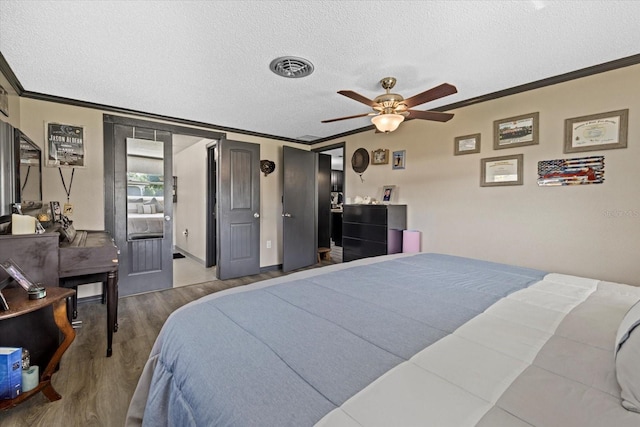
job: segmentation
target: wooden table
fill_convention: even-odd
[[[18,317],[51,306],[53,307],[53,315],[55,323],[64,336],[63,340],[55,351],[41,375],[39,383],[34,389],[24,393],[13,399],[7,400],[0,400],[0,410],[7,409],[17,405],[25,400],[41,391],[50,401],[61,400],[61,395],[56,392],[51,383],[51,378],[57,367],[63,355],[75,338],[75,332],[67,318],[66,299],[74,295],[74,290],[56,287],[46,287],[47,296],[36,300],[29,300],[26,292],[21,287],[2,290],[9,306],[9,311],[0,311],[0,321]]]
[[[72,242],[61,243],[59,250],[59,286],[77,289],[77,285],[99,282],[103,282],[103,289],[106,288],[107,321],[107,357],[112,356],[112,349],[113,333],[118,330],[117,316],[118,294],[118,259],[119,251],[109,233],[105,231],[78,230],[76,236]],[[77,311],[77,299],[73,297],[73,317],[75,318]]]

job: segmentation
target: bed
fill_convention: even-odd
[[[128,196],[127,203],[127,234],[129,240],[134,240],[152,238],[159,238],[163,237],[164,233],[163,229],[164,225],[164,202],[162,197],[148,196],[144,196],[136,197]]]
[[[322,267],[215,293],[190,303],[172,313],[159,334],[138,383],[127,414],[127,426],[368,426],[640,426],[640,327],[640,288],[596,280],[440,254],[397,254]]]

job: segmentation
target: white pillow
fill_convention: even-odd
[[[145,204],[144,206],[143,204],[143,213],[146,214],[155,214],[156,212],[156,206],[154,205],[149,205]]]
[[[640,306],[640,301],[631,307],[625,315],[619,327],[616,339],[615,356],[616,370],[616,374],[621,390],[622,406],[627,410],[640,413]]]

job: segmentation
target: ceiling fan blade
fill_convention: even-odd
[[[321,121],[321,123],[328,123],[343,120],[357,118],[367,116],[371,114],[372,113],[363,113],[365,114],[361,114],[350,116],[338,118],[325,120]]]
[[[453,118],[454,114],[450,113],[446,113],[434,111],[426,111],[412,110],[408,110],[409,114],[408,118],[429,120],[442,122],[446,122]]]
[[[443,83],[443,84],[416,95],[404,100],[404,104],[409,108],[446,96],[451,95],[457,93],[456,87],[447,83]]]
[[[342,91],[338,91],[338,93],[354,100],[362,103],[371,107],[374,107],[378,105],[377,103],[353,91],[347,90],[340,90]]]

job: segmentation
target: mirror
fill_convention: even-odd
[[[158,238],[164,238],[164,143],[160,141],[147,140],[132,138],[127,138],[127,240],[134,240]]]
[[[17,183],[19,187],[20,202],[24,204],[28,202],[38,202],[42,201],[41,158],[41,151],[39,147],[28,138],[22,132],[18,132],[17,137],[19,140],[19,168],[17,176]]]
[[[27,201],[26,205],[33,207],[41,203],[42,198],[41,171],[41,149],[21,131],[7,123],[0,121],[0,225],[10,222],[14,204],[19,203],[23,204]]]

